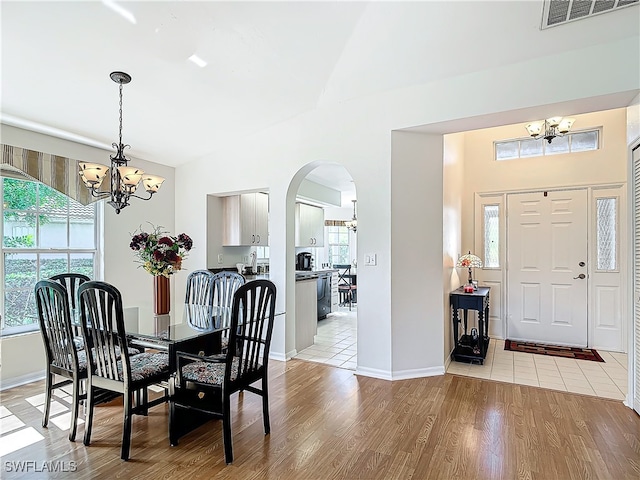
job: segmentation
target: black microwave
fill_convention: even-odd
[[[302,252],[296,255],[296,270],[303,271],[311,271],[313,268],[313,261],[312,254],[308,252]]]

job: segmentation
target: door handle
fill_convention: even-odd
[[[573,279],[585,279],[586,277],[586,275],[581,273],[577,277],[573,277]]]

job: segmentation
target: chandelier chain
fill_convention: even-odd
[[[123,122],[122,118],[123,92],[123,85],[121,82],[119,85],[119,149],[122,144],[122,126]]]

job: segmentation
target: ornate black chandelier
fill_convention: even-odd
[[[99,189],[110,168],[104,165],[84,162],[79,163],[79,174],[92,196],[100,199],[110,198],[109,204],[115,208],[117,215],[124,208],[129,205],[129,199],[133,197],[144,200],[148,200],[158,191],[165,179],[159,176],[146,174],[138,168],[127,166],[129,160],[124,153],[124,149],[131,146],[122,143],[122,97],[123,85],[131,82],[131,76],[123,72],[112,72],[109,77],[119,85],[119,142],[111,144],[117,152],[110,156],[111,162],[110,191],[99,190]],[[134,194],[141,180],[149,197],[142,197]]]

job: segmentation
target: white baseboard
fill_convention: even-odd
[[[3,391],[12,388],[30,383],[41,380],[45,378],[46,373],[43,369],[43,371],[36,372],[7,379],[2,379],[0,383],[0,391]]]
[[[296,356],[298,352],[294,349],[294,350],[288,352],[284,354],[279,352],[270,352],[269,357],[271,359],[272,359],[285,362]]]
[[[394,372],[357,366],[356,371],[356,375],[360,375],[375,378],[392,381],[426,377],[444,375],[446,367],[442,366],[417,369],[403,370]]]
[[[400,380],[444,375],[445,371],[445,366],[438,366],[436,367],[431,367],[425,368],[404,370],[393,372],[393,376],[392,380]]]
[[[381,379],[386,380],[392,380],[392,376],[390,372],[385,370],[374,369],[370,368],[357,366],[356,369],[355,374],[369,377]]]

